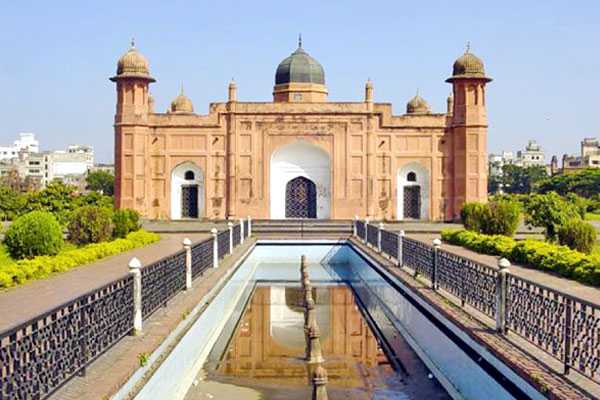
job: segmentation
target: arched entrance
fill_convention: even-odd
[[[204,200],[205,196],[204,183],[204,177],[200,168],[195,164],[191,162],[185,162],[174,168],[171,175],[171,219],[196,218],[200,218],[204,216]]]
[[[295,218],[319,218],[323,219],[330,218],[331,188],[331,180],[330,159],[326,151],[315,145],[302,140],[298,140],[279,148],[273,153],[270,163],[270,215],[272,219]]]
[[[425,220],[429,219],[429,173],[427,169],[418,163],[413,162],[404,166],[399,170],[397,180],[397,220],[403,220],[408,219]]]
[[[316,206],[317,202],[316,185],[309,179],[302,176],[290,180],[286,185],[285,214],[285,218],[317,218]]]

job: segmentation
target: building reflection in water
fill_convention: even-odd
[[[276,385],[281,389],[307,385],[307,366],[304,359],[305,347],[303,310],[301,306],[302,292],[299,287],[271,286],[258,286],[253,295],[221,362],[216,369],[216,374],[237,385],[258,387]],[[328,387],[341,389],[360,388],[367,389],[386,386],[385,381],[398,379],[357,306],[352,292],[346,286],[313,287],[313,297],[316,303],[316,315],[321,334],[321,342],[328,378]]]

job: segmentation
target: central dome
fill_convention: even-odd
[[[300,40],[298,49],[280,63],[276,70],[275,83],[276,85],[293,83],[311,83],[324,85],[325,83],[323,68],[320,63],[308,54],[302,47],[302,44]]]

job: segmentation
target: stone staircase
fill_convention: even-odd
[[[252,224],[252,234],[261,239],[346,239],[352,235],[353,229],[351,220],[327,220],[305,219],[288,219],[286,220],[254,220]]]

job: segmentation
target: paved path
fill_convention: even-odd
[[[546,286],[560,290],[566,293],[600,305],[600,288],[591,287],[572,280],[568,279],[546,272],[537,270],[519,265],[513,264],[510,268],[510,272],[517,276],[534,281]],[[481,263],[492,266],[497,267],[498,257],[488,255],[480,254],[468,249],[462,247],[444,243],[442,248],[451,252],[474,260]],[[440,238],[440,235],[430,234],[411,234],[410,237],[429,243],[435,238]]]
[[[46,279],[30,281],[26,284],[0,292],[0,331],[29,320],[55,307],[123,276],[128,273],[128,263],[131,258],[136,256],[144,266],[181,249],[183,237],[189,237],[193,243],[210,236],[206,234],[163,234],[160,241],[147,246],[109,257],[87,265],[75,268],[66,272],[54,275]]]

